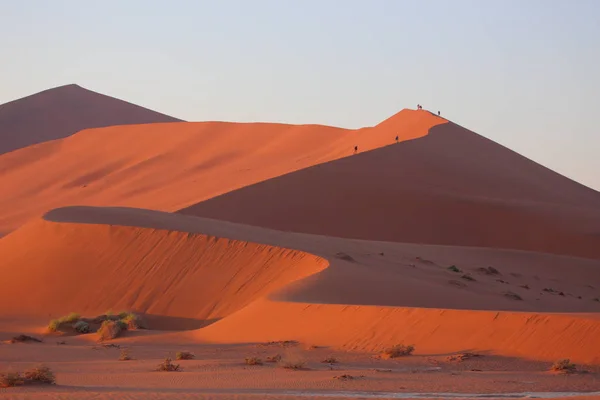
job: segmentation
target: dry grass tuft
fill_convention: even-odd
[[[183,352],[177,352],[176,355],[176,359],[179,360],[191,360],[195,358],[195,356],[193,353],[185,351],[181,351]]]
[[[396,358],[411,355],[416,348],[412,345],[399,344],[385,350],[381,354],[381,358],[385,359]]]
[[[131,358],[130,350],[128,349],[122,349],[120,352],[119,362],[120,361],[124,361],[133,360],[132,356]]]
[[[99,341],[102,341],[114,339],[120,336],[121,332],[122,332],[123,328],[122,324],[118,321],[106,320],[102,324],[98,330],[97,333],[99,337]]]
[[[571,363],[569,359],[564,359],[556,361],[553,365],[552,364],[551,370],[556,372],[569,374],[567,373],[572,373],[576,372],[577,368],[575,364]]]
[[[21,334],[21,335],[16,336],[9,340],[9,343],[19,343],[36,342],[40,343],[43,341],[41,340],[31,336]]]
[[[55,376],[48,366],[41,365],[25,371],[23,375],[27,383],[29,382],[34,383],[55,384],[56,380]]]
[[[0,373],[0,388],[16,387],[17,386],[25,384],[23,379],[19,373],[11,372],[7,372],[5,373]]]
[[[335,364],[339,362],[335,357],[329,357],[325,359],[320,362],[330,364]]]
[[[263,363],[261,359],[256,357],[247,357],[249,358],[245,358],[245,364],[248,365],[262,365]]]
[[[179,364],[174,364],[170,358],[166,358],[162,363],[158,365],[157,370],[157,371],[172,372],[181,371],[180,366]]]
[[[281,355],[277,354],[273,356],[270,356],[266,357],[266,362],[277,363],[281,361],[282,357]]]

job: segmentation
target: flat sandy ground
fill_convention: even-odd
[[[389,360],[379,359],[375,353],[344,352],[302,343],[283,345],[279,343],[267,343],[232,345],[192,345],[160,344],[161,333],[147,331],[143,336],[152,340],[153,344],[136,344],[136,336],[114,340],[121,348],[105,347],[92,342],[92,337],[65,337],[47,336],[42,344],[1,344],[2,366],[9,365],[11,369],[18,370],[42,363],[51,367],[57,378],[57,385],[0,389],[0,396],[11,398],[28,398],[167,399],[186,398],[219,399],[266,398],[272,399],[317,398],[405,398],[411,393],[472,393],[505,396],[517,393],[564,392],[596,392],[600,398],[600,366],[578,366],[583,372],[565,375],[548,372],[551,363],[502,357],[484,354],[464,361],[451,361],[448,354],[415,355]],[[177,352],[183,350],[195,353],[196,359],[177,361],[183,369],[179,372],[157,372],[156,367],[167,356],[174,357]],[[245,357],[267,358],[278,354],[283,357],[283,361],[304,362],[306,367],[300,370],[289,370],[276,363],[266,363],[258,366],[245,365]],[[118,361],[122,349],[128,349],[134,360]],[[321,362],[332,357],[338,360],[335,364]],[[338,378],[349,374],[349,379]],[[59,340],[67,343],[58,345]]]

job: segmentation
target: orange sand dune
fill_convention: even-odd
[[[178,119],[117,99],[87,90],[77,85],[72,84],[51,89],[0,105],[0,154],[39,143],[66,137],[84,129],[102,127],[114,125],[135,124],[179,121]]]
[[[496,354],[552,361],[566,357],[581,363],[600,364],[600,315],[552,314],[413,308],[338,305],[280,302],[262,300],[253,303],[242,310],[210,326],[194,332],[194,339],[220,343],[259,342],[283,340],[290,338],[317,345],[337,346],[348,350],[379,351],[399,343],[414,343],[418,353],[435,355],[469,351],[489,352]]]
[[[189,320],[191,326],[201,326],[203,322],[221,318],[241,308],[253,300],[292,281],[317,272],[326,267],[327,262],[317,257],[300,252],[251,243],[180,232],[101,225],[58,224],[40,220],[0,240],[1,272],[3,279],[2,300],[19,299],[18,304],[11,300],[0,305],[0,315],[58,316],[75,310],[86,315],[102,313],[108,310],[133,309],[141,312]],[[33,244],[36,251],[27,250]]]
[[[282,230],[352,238],[388,241],[521,249],[594,258],[600,258],[600,193],[561,176],[503,147],[452,123],[435,125],[425,137],[312,167],[237,190],[205,201],[180,211],[185,214],[207,217]]]
[[[0,295],[0,315],[57,315],[72,311],[95,313],[109,309],[132,308],[166,317],[194,320],[196,324],[220,320],[187,336],[195,340],[225,342],[279,340],[290,339],[357,350],[372,350],[404,340],[414,341],[420,352],[446,352],[471,349],[547,360],[566,355],[580,362],[598,363],[600,317],[599,287],[592,286],[600,280],[600,261],[515,251],[362,241],[274,231],[266,229],[180,215],[137,209],[76,207],[56,210],[0,240],[1,272],[7,287]],[[482,274],[477,269],[492,265],[500,271],[497,275]],[[541,312],[586,312],[595,314],[537,314]],[[463,270],[459,274],[446,269],[451,263]],[[520,295],[522,301],[505,296],[506,292]],[[17,310],[9,299],[21,299]],[[467,273],[473,280],[462,278]],[[501,312],[484,310],[514,310]]]
[[[362,152],[393,143],[396,134],[405,140],[426,135],[431,127],[446,121],[429,113],[404,110],[385,122],[385,127],[350,130],[322,126],[255,123],[244,124],[215,122],[138,125],[86,130],[68,138],[36,145],[0,156],[0,186],[4,190],[0,199],[0,234],[5,234],[32,218],[40,216],[50,209],[70,205],[130,206],[173,211],[212,197],[277,176],[352,154],[355,145],[359,145]]]

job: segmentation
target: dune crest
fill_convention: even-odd
[[[74,84],[70,84],[50,89],[0,105],[0,154],[12,151],[39,143],[64,138],[84,129],[102,127],[114,125],[137,124],[182,121],[177,119],[121,100],[91,91]]]
[[[396,134],[403,140],[427,135],[431,127],[446,121],[427,112],[404,110],[394,117],[394,129],[367,128],[354,130],[315,125],[288,125],[284,124],[211,122],[131,125],[86,130],[64,139],[32,146],[0,156],[0,184],[5,194],[0,200],[0,235],[10,232],[30,219],[35,218],[52,209],[70,205],[124,206],[174,211],[227,192],[288,173],[336,159],[351,156],[356,144],[361,152],[393,144]]]

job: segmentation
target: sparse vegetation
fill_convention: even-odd
[[[469,274],[465,274],[460,277],[463,279],[469,281],[476,281],[476,279],[470,275]]]
[[[552,365],[551,370],[556,372],[565,373],[571,373],[576,372],[577,368],[575,364],[571,363],[569,359],[563,359],[557,361]]]
[[[306,362],[303,360],[295,359],[297,360],[281,360],[279,364],[282,368],[287,369],[297,370],[305,368]]]
[[[181,351],[176,353],[176,359],[179,360],[190,360],[195,358],[195,356],[193,353],[185,351]]]
[[[128,330],[147,329],[146,325],[143,319],[140,315],[134,313],[128,312],[123,312],[119,314],[119,318],[126,328]]]
[[[261,359],[256,357],[247,357],[249,358],[245,358],[245,364],[248,365],[262,365],[263,363]]]
[[[122,361],[126,361],[134,359],[131,356],[129,349],[123,349],[120,351],[120,355],[119,360]]]
[[[593,299],[593,301],[598,302],[600,302],[600,298],[597,297]]]
[[[520,287],[525,289],[529,290],[530,288],[528,284],[523,284],[525,285],[520,285]]]
[[[34,382],[48,384],[55,384],[56,379],[53,373],[48,366],[41,365],[25,371],[23,375],[27,383],[28,382]]]
[[[476,270],[487,275],[500,275],[500,271],[495,268],[490,266],[491,267],[481,267]]]
[[[385,359],[392,358],[396,358],[411,355],[416,348],[412,345],[399,344],[387,349],[382,352],[381,357]]]
[[[27,370],[22,374],[18,372],[14,372],[0,373],[0,388],[5,388],[18,386],[22,385],[39,383],[46,384],[55,384],[56,380],[54,375],[50,368],[43,365],[41,365]]]
[[[282,358],[281,355],[277,354],[273,356],[268,356],[265,361],[268,362],[275,363],[280,362]]]
[[[18,386],[24,384],[24,380],[23,379],[19,373],[11,372],[8,372],[4,373],[0,373],[0,388],[5,388]]]
[[[355,262],[355,259],[351,256],[343,252],[338,252],[336,255],[336,257],[345,261],[351,262]]]
[[[73,324],[73,329],[78,333],[82,334],[86,334],[90,332],[90,327],[89,323],[80,320]]]
[[[157,371],[172,372],[181,371],[180,366],[179,364],[174,364],[170,358],[166,358],[162,363],[158,365],[157,370]]]
[[[480,357],[480,355],[476,353],[472,353],[466,352],[468,353],[462,353],[454,355],[448,356],[447,360],[449,361],[453,361],[460,362],[473,358]]]
[[[338,360],[334,357],[328,357],[322,361],[322,363],[333,364],[339,363],[338,362]]]
[[[447,268],[447,269],[452,272],[458,273],[462,272],[459,268],[454,265],[452,265]]]
[[[78,313],[72,312],[71,313],[65,316],[61,317],[57,319],[51,320],[47,328],[48,332],[55,332],[59,330],[61,325],[64,324],[74,323],[78,321],[80,319],[80,315]]]
[[[101,325],[97,332],[99,337],[99,341],[111,340],[116,338],[121,335],[122,329],[122,325],[119,321],[105,320]]]
[[[9,340],[10,343],[17,343],[36,342],[40,343],[43,341],[34,337],[22,334],[17,336],[16,336]]]
[[[345,374],[338,376],[334,376],[333,379],[343,380],[344,381],[349,380],[353,380],[355,379],[364,377],[365,376],[360,376],[358,377],[347,374]]]
[[[513,292],[509,291],[508,291],[504,293],[504,296],[511,299],[515,300],[519,300],[520,301],[524,299],[519,295]]]

